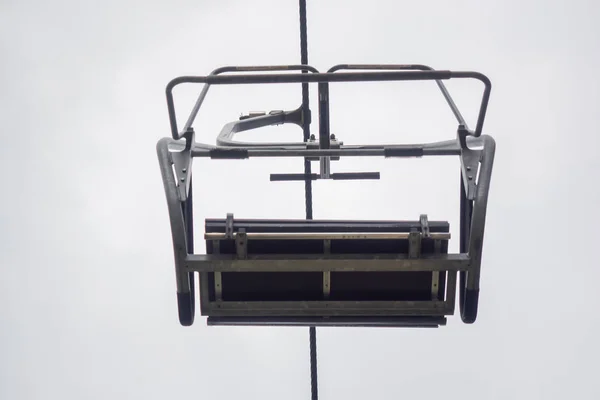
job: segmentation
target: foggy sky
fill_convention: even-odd
[[[157,140],[170,135],[164,88],[172,78],[182,75],[205,75],[221,65],[299,64],[298,7],[297,0],[129,2],[60,1],[0,2],[0,100],[2,193],[0,207],[0,399],[310,399],[308,328],[208,328],[200,316],[190,329],[178,325],[174,268],[167,210],[155,149]],[[435,399],[598,399],[600,390],[596,375],[599,347],[594,335],[600,325],[598,284],[600,275],[596,252],[600,214],[598,140],[600,83],[594,76],[600,65],[599,5],[592,1],[432,1],[428,2],[308,0],[309,63],[322,71],[341,63],[421,63],[440,69],[481,71],[493,84],[484,132],[498,141],[485,235],[478,321],[473,325],[462,325],[458,313],[438,330],[325,328],[317,330],[320,399]],[[352,158],[332,163],[332,171],[381,171],[380,182],[315,182],[314,218],[380,219],[417,219],[420,213],[451,222],[451,251],[458,250],[458,159],[381,160]],[[332,84],[331,129],[346,144],[426,142],[454,138],[456,123],[433,82]],[[196,230],[201,233],[204,218],[224,217],[227,211],[244,218],[304,218],[302,182],[269,183],[269,172],[302,172],[301,159],[225,161],[194,160]],[[197,140],[213,144],[222,125],[249,111],[296,108],[301,102],[299,85],[212,87],[196,124]],[[472,127],[483,86],[460,81],[447,84]],[[297,127],[278,127],[243,135],[246,140],[299,140],[302,134]],[[200,85],[176,91],[179,120],[186,118]],[[317,114],[315,85],[310,89],[313,115]],[[196,241],[197,253],[204,250],[201,239]]]

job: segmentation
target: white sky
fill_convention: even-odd
[[[169,134],[164,87],[176,75],[204,75],[222,65],[299,64],[298,1],[17,1],[0,1],[0,119],[3,143],[0,152],[3,188],[0,205],[0,399],[158,399],[182,397],[213,399],[310,399],[308,328],[209,328],[199,316],[192,328],[181,328],[177,319],[174,270],[167,209],[155,152],[156,141]],[[434,1],[422,2],[321,0],[308,3],[309,63],[323,71],[337,63],[422,63],[441,69],[481,71],[492,79],[493,89],[484,131],[498,140],[487,223],[478,323],[464,326],[457,314],[439,330],[368,329],[318,329],[319,389],[321,399],[409,398],[492,399],[600,399],[596,370],[600,352],[594,333],[600,326],[596,242],[599,237],[598,140],[600,83],[594,75],[600,67],[599,4],[593,1]],[[382,171],[382,180],[374,182],[317,182],[314,188],[315,218],[379,218],[416,219],[421,212],[450,222],[454,238],[458,237],[458,159],[383,160],[354,158],[332,164],[335,171]],[[346,144],[435,141],[454,137],[456,126],[433,82],[332,85],[332,129]],[[268,172],[302,172],[301,159],[227,162],[196,160],[194,170],[198,237],[205,217],[224,217],[227,211],[246,218],[303,218],[303,183],[269,183]],[[300,105],[300,86],[213,87],[196,124],[199,139],[212,144],[222,125],[251,110],[288,109]],[[473,127],[482,85],[451,81],[448,86]],[[244,137],[301,139],[299,128],[278,127]],[[177,91],[182,119],[199,85]],[[317,113],[313,88],[312,110]]]

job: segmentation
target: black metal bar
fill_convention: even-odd
[[[482,74],[478,74],[481,76],[478,79],[482,81],[485,85],[485,89],[482,98],[476,126],[473,136],[479,137],[481,134],[489,100],[491,89],[491,83],[489,79]],[[461,72],[453,72],[451,76],[458,78],[467,78],[472,77],[471,73]]]
[[[456,78],[470,78],[482,81],[485,87],[475,131],[469,133],[476,137],[481,135],[484,120],[492,84],[486,76],[478,72],[462,71],[457,72],[447,71],[429,71],[410,71],[356,72],[345,73],[283,74],[228,75],[218,76],[184,76],[173,79],[166,87],[167,103],[173,137],[178,139],[182,136],[177,133],[177,126],[172,92],[175,86],[184,83],[227,84],[293,83],[324,82],[360,82],[387,81],[442,80]]]
[[[216,316],[239,316],[254,317],[277,316],[297,316],[311,317],[337,316],[372,317],[377,316],[384,317],[397,316],[442,316],[451,314],[453,310],[449,309],[447,302],[432,300],[406,300],[402,301],[386,300],[377,301],[353,300],[332,301],[324,300],[297,300],[275,301],[242,301],[231,301],[209,302],[205,315]]]
[[[451,79],[457,73],[447,70],[436,70],[432,71],[397,71],[330,73],[298,74],[251,74],[241,75],[201,76],[181,76],[173,79],[167,86],[168,90],[182,83],[205,83],[213,85],[261,84],[290,83],[300,83],[305,82],[309,83],[330,82],[362,82],[387,81],[443,80]],[[472,78],[480,80],[488,79],[481,74],[476,72],[461,72],[459,77],[466,78]]]
[[[319,145],[320,149],[330,149],[330,129],[329,106],[329,89],[327,83],[320,82],[318,86],[319,96]]]
[[[473,202],[467,201],[465,206],[463,206],[466,214],[469,218],[468,239],[468,254],[473,266],[466,274],[461,274],[461,290],[465,289],[461,301],[461,317],[464,323],[474,323],[477,315],[479,294],[480,274],[488,197],[490,188],[492,170],[495,153],[495,142],[493,138],[486,135],[483,136],[484,144],[481,154],[479,176],[477,182],[477,188]]]
[[[249,153],[247,149],[241,148],[216,148],[209,151],[209,155],[211,159],[245,159],[249,157]]]
[[[250,149],[240,148],[214,148],[210,149],[200,148],[196,148],[192,150],[192,157],[205,157],[218,158],[213,155],[218,154],[220,158],[229,158],[233,159],[255,157],[318,157],[322,156],[343,157],[358,157],[379,156],[388,158],[391,157],[420,157],[419,153],[421,152],[420,145],[414,145],[414,153],[408,149],[404,149],[401,151],[391,151],[387,148],[351,146],[345,148],[324,150],[316,149],[305,149],[293,148],[287,149],[283,147]],[[422,156],[455,156],[460,154],[460,148],[432,148],[422,148]],[[388,149],[388,153],[386,156],[386,149]]]
[[[187,254],[194,254],[194,232],[193,209],[193,192],[191,171],[189,171],[189,180],[190,178],[189,190],[186,201],[182,205],[182,213],[184,218],[185,224],[187,244]],[[184,323],[187,325],[192,325],[195,317],[195,272],[188,272],[189,288],[189,295],[179,296],[187,299],[186,300],[189,304],[187,310],[186,308],[180,309],[180,322]]]
[[[434,70],[432,67],[421,64],[387,64],[389,65],[381,64],[340,64],[330,68],[327,72],[335,72],[342,69],[349,70],[411,70]],[[468,127],[463,117],[443,82],[437,80],[436,82],[439,88],[451,109],[458,123],[466,127]]]
[[[305,181],[310,180],[310,181],[318,179],[318,174],[312,173],[297,174],[291,173],[282,173],[280,174],[270,174],[270,181]],[[307,217],[309,214],[307,211]],[[311,218],[306,217],[310,220]],[[308,204],[307,207],[308,210]]]
[[[459,251],[462,253],[467,253],[469,249],[469,243],[473,206],[473,201],[467,199],[467,192],[461,170],[460,189],[460,221],[459,244]],[[461,314],[463,313],[465,300],[466,282],[467,271],[460,271],[459,274],[460,281],[459,292],[459,301]]]
[[[350,220],[291,220],[270,219],[260,220],[236,219],[235,229],[243,229],[248,233],[346,233],[350,232],[375,233],[404,233],[412,231],[414,229],[420,230],[421,225],[419,221],[369,220],[352,221]],[[205,233],[226,233],[226,219],[205,219]],[[432,221],[428,221],[430,233],[445,233],[449,232],[449,223],[445,221]]]
[[[463,271],[471,269],[471,261],[468,255],[460,254],[424,255],[416,259],[409,258],[405,255],[369,254],[358,255],[352,254],[333,254],[326,257],[322,255],[292,254],[269,256],[271,255],[248,255],[247,259],[239,259],[232,255],[209,255],[193,254],[186,257],[185,262],[188,271],[209,272],[237,272],[270,271],[278,272],[289,271],[423,271]]]
[[[361,180],[380,179],[380,172],[343,172],[341,173],[334,173],[330,174],[330,179],[335,180]],[[314,180],[320,179],[319,175],[314,173],[308,174],[280,173],[282,174],[270,174],[270,181],[303,181],[307,179]]]
[[[380,179],[380,172],[343,172],[341,173],[334,173],[330,174],[331,179],[336,180],[369,180],[373,179],[376,180]]]
[[[425,144],[403,145],[390,145],[385,147],[378,145],[357,145],[343,146],[339,149],[319,150],[321,149],[307,149],[297,146],[283,146],[285,145],[274,146],[256,147],[248,149],[242,147],[236,148],[231,147],[227,148],[211,146],[197,143],[194,146],[191,153],[193,157],[212,157],[213,152],[217,151],[223,153],[224,159],[228,151],[231,152],[231,158],[240,158],[236,154],[242,151],[244,152],[244,158],[253,157],[317,157],[329,155],[333,157],[350,156],[362,157],[371,156],[381,156],[385,157],[387,152],[387,157],[408,157],[433,156],[456,156],[461,154],[461,149],[458,141],[452,141],[452,146],[446,142],[442,142]],[[183,146],[175,142],[168,144],[174,150],[179,148],[183,148]]]
[[[424,152],[423,146],[406,146],[402,147],[390,147],[384,148],[384,155],[386,158],[397,157],[419,157],[423,156]]]
[[[310,349],[310,353],[311,375],[311,388],[312,400],[317,400],[318,398],[317,363],[317,358],[316,335],[316,328],[314,325],[309,327]]]
[[[212,71],[208,76],[214,76],[230,72],[273,71],[300,70],[315,73],[319,72],[316,68],[306,65],[276,65],[274,66],[226,66],[218,68]],[[179,133],[176,122],[174,118],[170,120],[170,124],[172,133],[172,137],[176,140],[182,138],[184,133],[190,129],[205,98],[210,87],[210,84],[206,84],[199,95],[181,133]],[[174,109],[170,103],[168,104],[169,113],[173,113],[175,115]]]
[[[390,156],[385,156],[385,149],[367,149],[355,148],[328,150],[322,150],[286,149],[282,148],[278,149],[272,149],[218,148],[212,149],[196,149],[192,150],[192,157],[204,157],[228,159],[235,159],[255,157],[320,157],[324,156],[341,157],[358,157],[379,156],[389,158]],[[451,149],[423,149],[423,156],[454,156],[459,154],[459,150]],[[419,157],[419,156],[406,153],[403,155],[395,155],[392,157]]]
[[[401,317],[337,317],[333,316],[324,318],[320,317],[236,317],[222,316],[216,317],[212,316],[207,318],[207,324],[215,326],[286,326],[290,327],[307,326],[336,327],[401,327],[424,328],[437,328],[441,325],[446,325],[446,317],[415,316]]]
[[[236,150],[240,151],[243,150],[247,151],[248,157],[308,157],[331,156],[386,156],[386,149],[365,149],[355,148],[353,149],[330,149],[326,150],[314,149],[299,149],[287,150],[283,149],[279,150],[269,149],[231,149],[231,151]],[[401,152],[399,151],[392,156],[397,157],[419,157],[420,149],[418,145],[414,146],[415,151],[413,152],[406,148]],[[221,149],[224,154],[230,150]],[[456,155],[453,151],[447,155]],[[387,157],[390,157],[388,150]]]

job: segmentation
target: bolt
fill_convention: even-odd
[[[331,134],[330,137],[331,140],[335,140],[336,139],[335,134]]]
[[[314,140],[313,141],[315,140],[315,136],[316,135],[312,134],[311,133],[310,140]]]

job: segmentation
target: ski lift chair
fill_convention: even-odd
[[[477,72],[438,71],[423,65],[338,65],[323,73],[307,65],[286,66],[223,67],[204,77],[179,77],[169,83],[166,91],[172,137],[159,140],[157,148],[171,222],[180,323],[185,326],[193,325],[195,310],[195,273],[199,274],[200,311],[210,325],[377,326],[414,327],[438,327],[446,324],[446,317],[454,314],[456,288],[458,284],[460,313],[463,323],[473,323],[477,317],[480,273],[487,202],[495,148],[494,139],[481,133],[491,88],[488,78]],[[412,221],[236,219],[233,214],[204,220],[206,254],[194,254],[191,169],[194,156],[215,159],[243,159],[253,157],[300,157],[320,163],[319,174],[271,174],[271,181],[331,179],[379,179],[379,173],[331,173],[331,162],[346,156],[412,157],[435,156],[458,156],[461,162],[460,181],[460,253],[448,255],[449,223],[445,221],[429,221],[426,214]],[[455,140],[424,144],[398,145],[345,145],[329,134],[329,84],[333,82],[435,80],[459,123]],[[226,125],[218,136],[216,146],[196,142],[192,124],[211,85],[235,84],[301,83],[319,83],[319,134],[302,143],[242,143],[234,140],[234,133],[277,124],[294,123],[306,129],[311,120],[307,102],[295,110],[248,114]],[[469,77],[483,82],[484,89],[475,131],[469,129],[441,80]],[[174,87],[184,83],[203,83],[204,87],[183,129],[178,130],[172,91]]]

